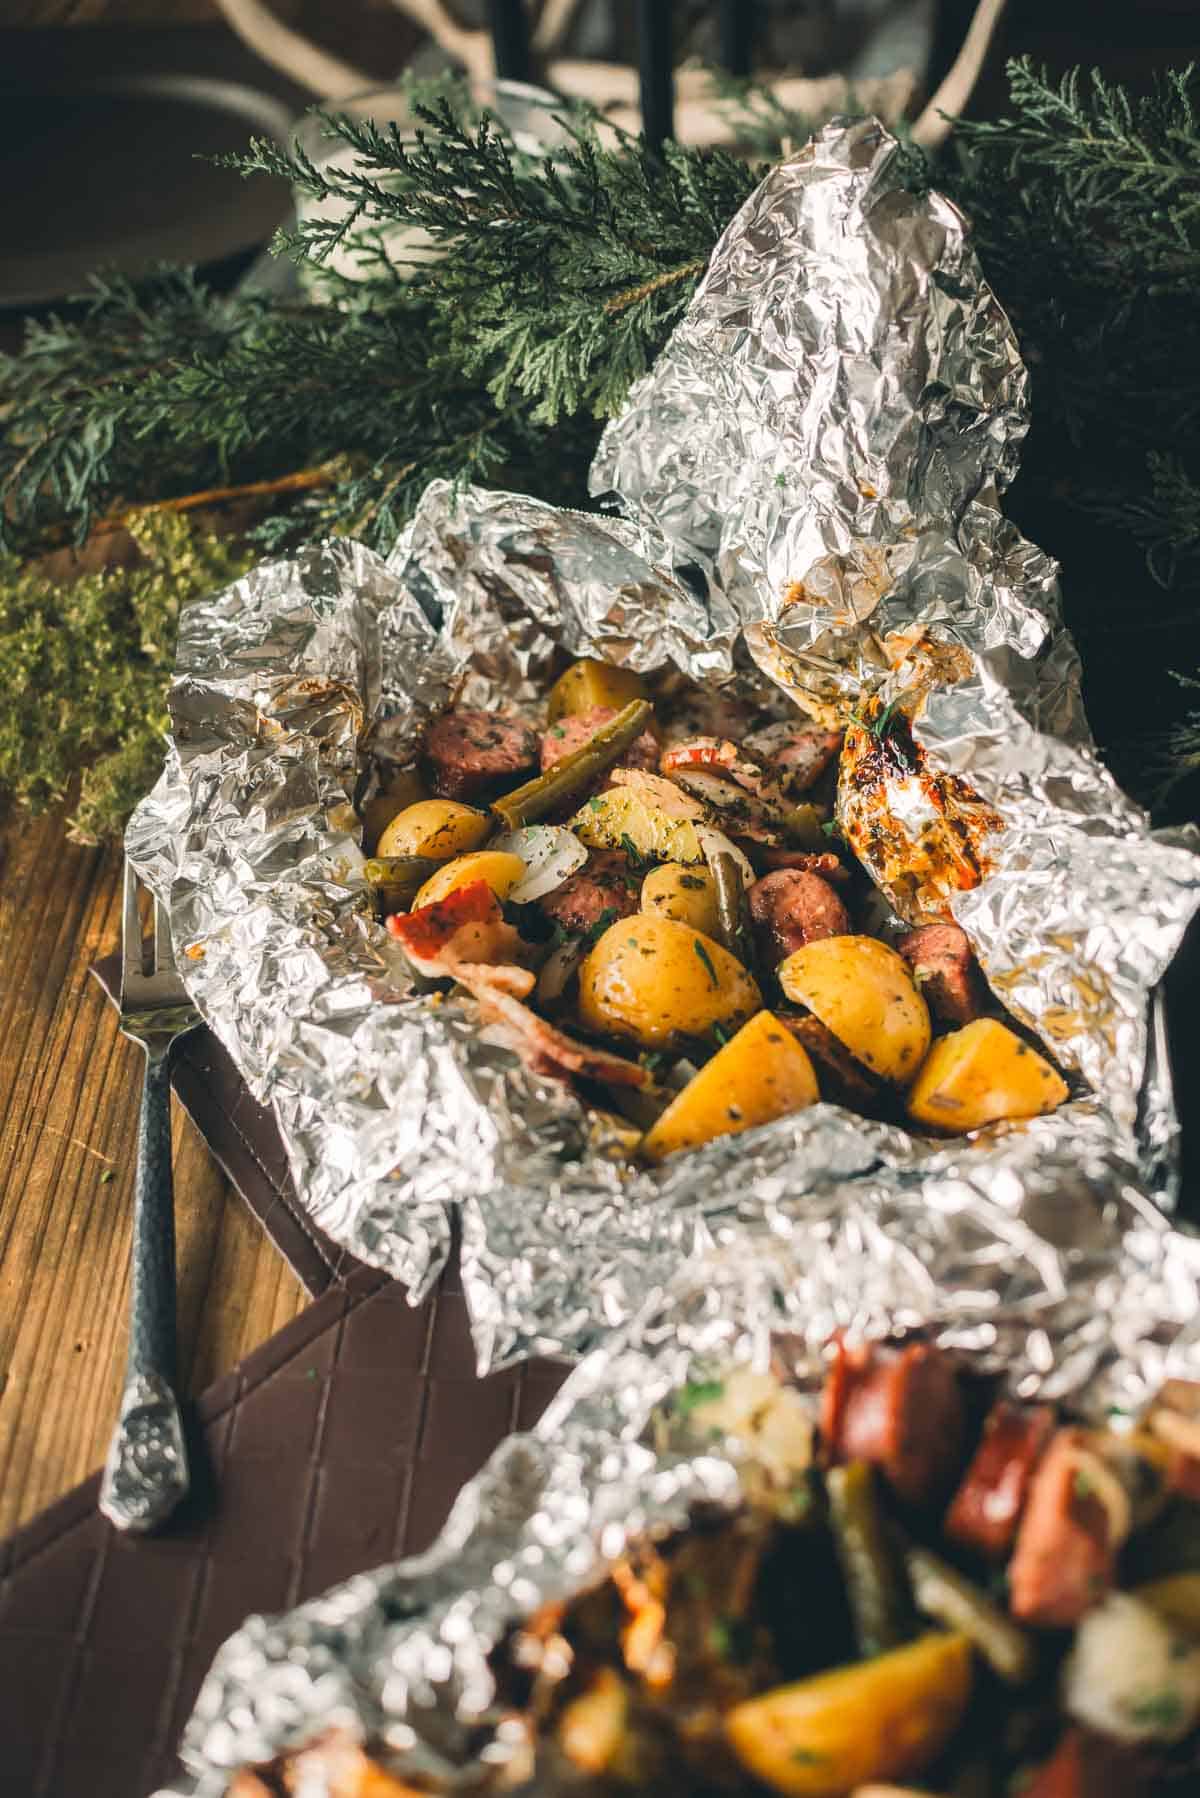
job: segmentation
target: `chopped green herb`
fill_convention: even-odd
[[[679,1413],[686,1416],[699,1406],[716,1400],[724,1395],[724,1382],[719,1380],[687,1382],[676,1395],[674,1400],[675,1408]]]
[[[1170,1732],[1178,1728],[1183,1716],[1182,1699],[1177,1691],[1161,1691],[1131,1703],[1128,1708],[1128,1715],[1135,1724],[1162,1733]]]
[[[566,734],[564,728],[560,725],[556,724],[550,728],[548,735],[557,739],[563,739]]]
[[[649,1072],[654,1073],[664,1062],[667,1056],[661,1051],[649,1051],[642,1054],[640,1058],[641,1065]]]
[[[719,987],[720,982],[708,951],[703,942],[697,939],[693,945],[695,952],[705,967],[714,988]]]
[[[1085,1471],[1080,1470],[1075,1473],[1073,1484],[1074,1495],[1080,1499],[1086,1499],[1094,1494],[1094,1488],[1092,1480]]]
[[[795,1764],[802,1765],[818,1765],[827,1761],[829,1757],[821,1752],[800,1747],[793,1750],[790,1757]]]
[[[101,1173],[99,1177],[100,1183],[106,1185],[113,1182],[115,1178],[115,1174],[114,1170],[110,1168],[106,1168]]]
[[[714,1619],[708,1631],[708,1646],[713,1653],[726,1662],[737,1665],[743,1665],[750,1660],[753,1652],[753,1632],[744,1619],[732,1617]]]
[[[622,847],[632,863],[636,866],[641,866],[644,861],[651,859],[644,856],[628,833],[622,832],[619,839]]]
[[[837,822],[833,818],[822,822],[820,827],[823,835],[829,838],[838,838],[840,834]]]
[[[719,1023],[714,1023],[712,1027],[712,1033],[718,1044],[721,1047],[725,1046],[730,1040],[729,1035]]]
[[[601,912],[595,922],[584,934],[584,941],[590,949],[612,924],[617,921],[618,913],[614,907],[605,907]]]
[[[594,813],[600,812],[604,809],[602,800],[598,797],[592,797],[588,802],[588,809]]]
[[[781,471],[775,477],[775,483],[777,487],[784,488],[787,483],[787,478],[785,472]]]

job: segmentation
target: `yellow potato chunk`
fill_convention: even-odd
[[[688,924],[708,937],[718,936],[719,918],[715,887],[711,874],[703,866],[668,863],[651,870],[643,881],[640,898],[640,909],[647,914],[667,917]]]
[[[735,1034],[672,1101],[642,1141],[642,1152],[654,1162],[722,1135],[738,1133],[806,1108],[820,1098],[817,1080],[807,1052],[771,1012],[760,1011]]]
[[[925,1056],[931,1039],[930,1014],[905,962],[894,950],[873,938],[859,935],[840,935],[806,944],[782,961],[776,973],[786,996],[807,1007],[857,1059],[882,1078],[904,1085],[913,1079]]]
[[[569,821],[569,826],[588,847],[633,850],[642,858],[691,864],[702,861],[702,851],[693,816],[674,815],[655,802],[653,782],[657,777],[639,777],[639,784],[615,786],[590,799]],[[676,788],[684,811],[693,804]],[[692,807],[702,820],[704,810],[697,804]],[[669,788],[671,783],[659,781],[661,788]]]
[[[970,1645],[962,1635],[927,1634],[914,1642],[867,1661],[843,1667],[768,1692],[734,1707],[725,1718],[726,1735],[736,1757],[756,1778],[789,1798],[840,1798],[865,1782],[900,1778],[920,1771],[941,1751],[961,1721],[970,1694],[972,1673]]]
[[[570,666],[551,689],[548,699],[548,714],[551,725],[563,716],[581,713],[603,705],[619,710],[631,701],[647,697],[643,677],[629,670],[592,658],[584,658]]]
[[[427,799],[408,806],[393,818],[380,837],[377,852],[380,857],[411,855],[436,860],[446,860],[477,848],[485,840],[493,822],[487,814],[458,802],[442,799]]]
[[[584,1024],[593,1031],[634,1040],[647,1049],[663,1048],[681,1037],[707,1037],[715,1024],[733,1031],[762,1007],[758,986],[740,962],[722,946],[682,922],[641,913],[608,927],[581,966],[579,978],[579,1013]]]
[[[496,851],[480,851],[456,857],[437,870],[418,891],[413,902],[413,911],[440,901],[460,888],[478,881],[485,881],[499,900],[503,900],[526,872],[525,864],[517,855]]]
[[[1028,1118],[1053,1110],[1068,1097],[1068,1087],[1053,1067],[1002,1022],[983,1017],[939,1039],[930,1051],[909,1094],[907,1112],[915,1122],[961,1134],[997,1120]]]

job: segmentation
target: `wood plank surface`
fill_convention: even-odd
[[[118,946],[121,861],[119,853],[70,844],[61,814],[35,819],[15,812],[0,820],[0,1538],[9,1533],[103,1462],[123,1373],[141,1050],[120,1036],[112,1009],[87,971],[91,962]],[[290,1320],[308,1301],[302,1288],[218,1170],[192,1127],[176,1107],[173,1130],[179,1283],[180,1376],[185,1390],[196,1392]]]

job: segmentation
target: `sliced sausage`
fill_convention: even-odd
[[[638,910],[641,877],[631,872],[627,859],[617,851],[597,850],[591,852],[584,867],[538,901],[543,913],[569,933],[582,933],[595,928],[607,911],[612,913],[611,922],[631,915]]]
[[[982,1437],[946,1516],[945,1531],[952,1539],[989,1558],[1004,1559],[1012,1546],[1035,1468],[1054,1431],[1055,1415],[1049,1406],[1024,1406],[1003,1399],[994,1405],[986,1420]]]
[[[424,757],[434,791],[439,796],[458,800],[476,797],[492,797],[532,774],[537,769],[538,747],[536,735],[519,720],[489,711],[468,709],[448,712],[436,720],[427,732]]]
[[[1052,1627],[1070,1627],[1107,1592],[1113,1578],[1114,1547],[1109,1538],[1109,1513],[1081,1473],[1078,1456],[1085,1439],[1080,1430],[1058,1429],[1034,1473],[1009,1568],[1010,1605],[1014,1615],[1027,1622]]]
[[[1028,1774],[1027,1780],[1019,1786],[1020,1798],[1150,1798],[1166,1789],[1183,1795],[1184,1787],[1173,1784],[1166,1788],[1160,1783],[1161,1763],[1142,1745],[1134,1746],[1073,1725],[1066,1730],[1050,1758]]]
[[[580,713],[563,716],[542,736],[540,748],[540,761],[543,771],[581,747],[602,727],[618,715],[616,708],[597,706]],[[651,731],[645,730],[637,737],[615,765],[623,767],[651,771],[658,768],[659,744]]]
[[[850,921],[842,901],[825,880],[816,874],[792,869],[781,869],[764,876],[749,889],[748,898],[760,955],[772,967],[806,943],[850,932]]]
[[[840,754],[844,739],[844,732],[829,730],[815,723],[795,724],[784,722],[767,727],[746,739],[746,746],[765,759],[777,771],[787,791],[793,794],[806,792],[812,788]]]
[[[966,934],[956,923],[927,925],[912,931],[896,944],[898,951],[913,968],[924,996],[935,1016],[944,1021],[959,1025],[969,1023],[982,1014],[985,998],[983,982]]]
[[[816,1065],[822,1097],[829,1101],[869,1115],[877,1107],[883,1088],[882,1083],[851,1055],[827,1027],[813,1015],[792,1013],[777,1005],[773,1012],[802,1045]]]
[[[965,1425],[965,1407],[951,1360],[936,1346],[918,1343],[896,1351],[872,1346],[849,1348],[839,1339],[823,1393],[821,1427],[827,1457],[835,1463],[863,1460],[877,1466],[901,1499],[914,1505],[928,1503],[943,1495],[960,1466]]]

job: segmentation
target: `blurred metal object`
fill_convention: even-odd
[[[217,155],[242,149],[251,132],[288,142],[293,114],[284,102],[239,81],[174,73],[138,74],[98,80],[83,71],[4,94],[0,117],[0,179],[6,195],[5,252],[0,261],[0,306],[34,306],[77,293],[98,265],[135,277],[162,261],[211,264],[254,250],[287,214],[286,189],[268,182],[248,182],[211,161]]]

